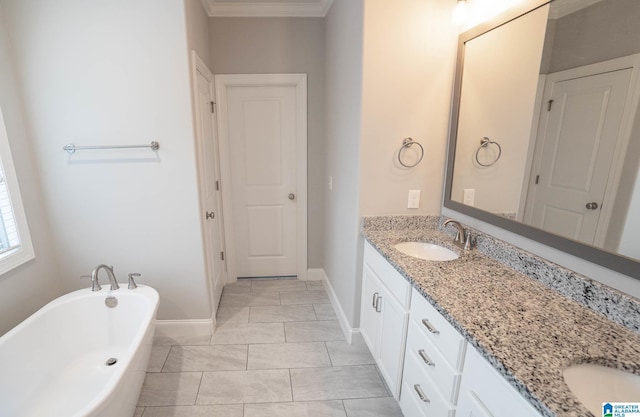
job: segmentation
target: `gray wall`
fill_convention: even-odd
[[[204,62],[210,70],[212,66],[209,30],[209,18],[201,0],[185,0],[185,9],[187,40],[189,51],[195,50],[198,55]]]
[[[638,0],[605,0],[556,20],[550,33],[553,37],[553,48],[548,66],[543,73],[551,73],[607,60],[640,52],[640,9]]]
[[[210,18],[209,25],[212,53],[212,70],[215,74],[282,73],[307,73],[308,93],[308,268],[323,268],[323,242],[325,237],[322,222],[323,216],[323,190],[325,185],[324,164],[324,38],[325,34],[324,19],[320,18]]]
[[[33,157],[32,144],[23,107],[23,101],[19,86],[20,80],[15,71],[10,43],[5,31],[4,14],[0,5],[0,108],[3,114],[15,167],[35,253],[36,258],[19,267],[0,276],[0,336],[9,330],[45,304],[63,293],[55,253],[55,247],[52,243],[49,225],[42,198],[37,166]]]
[[[357,264],[362,255],[358,248],[359,224],[359,184],[362,99],[363,44],[364,18],[364,0],[336,0],[326,18],[326,52],[325,56],[326,94],[326,176],[333,176],[333,191],[325,190],[325,229],[324,269],[340,303],[347,319],[352,327],[358,327],[359,285],[360,281],[357,271]]]

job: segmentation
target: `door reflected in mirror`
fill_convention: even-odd
[[[531,226],[559,236],[635,259],[640,259],[640,121],[638,115],[640,91],[640,2],[636,0],[556,0],[465,42],[452,179],[449,183],[451,200]]]

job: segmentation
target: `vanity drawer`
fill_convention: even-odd
[[[400,404],[405,417],[415,417],[420,416],[433,417],[453,417],[455,411],[455,407],[443,397],[432,380],[428,377],[420,370],[420,366],[415,356],[415,354],[410,357],[405,358],[405,362],[401,395],[400,400]]]
[[[410,322],[409,327],[405,358],[410,356],[416,359],[420,370],[426,375],[431,378],[442,394],[445,399],[454,404],[457,399],[458,387],[461,374],[449,364],[449,363],[439,351],[429,340],[415,322]]]
[[[420,330],[433,344],[455,370],[461,370],[464,360],[465,350],[464,352],[465,340],[451,324],[417,291],[414,288],[412,292],[410,315],[412,321],[417,325]]]
[[[411,293],[410,294],[411,287],[408,281],[396,270],[390,264],[370,243],[365,242],[364,255],[364,261],[375,273],[381,282],[388,288],[391,293],[404,308],[408,309]]]

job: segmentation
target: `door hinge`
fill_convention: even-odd
[[[219,181],[215,181],[216,192],[217,191],[221,190],[220,189],[220,186]]]
[[[223,260],[223,262],[225,258],[224,253],[225,252],[221,252],[220,254],[221,256],[221,260]]]
[[[552,103],[555,101],[551,99],[551,100],[548,101],[548,104],[547,111],[551,111],[552,105]]]
[[[535,184],[537,185],[539,182],[540,175],[536,175]]]
[[[215,102],[211,101],[210,103],[211,107],[211,113],[215,113]]]

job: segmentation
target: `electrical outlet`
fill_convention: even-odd
[[[475,189],[464,189],[463,196],[463,204],[470,206],[474,206],[475,204]]]
[[[409,190],[408,199],[408,203],[407,207],[410,209],[415,209],[419,208],[420,200],[420,190]]]

